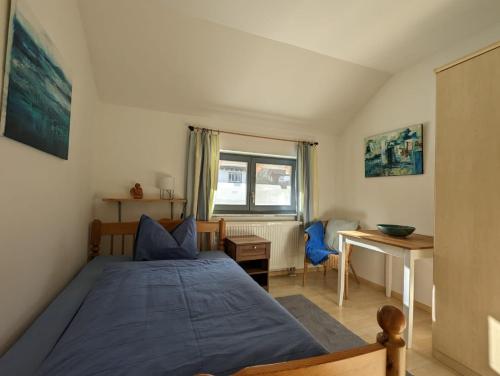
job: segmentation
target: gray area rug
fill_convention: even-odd
[[[352,348],[362,346],[368,343],[359,337],[336,320],[326,312],[302,295],[290,295],[292,296],[279,297],[275,299],[305,327],[306,327],[316,340],[326,348],[330,352],[334,352],[351,349]],[[408,371],[406,376],[412,376]]]

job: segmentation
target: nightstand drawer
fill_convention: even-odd
[[[266,244],[255,244],[251,245],[240,245],[236,247],[236,261],[251,260],[258,259],[269,258],[269,254],[267,250]]]

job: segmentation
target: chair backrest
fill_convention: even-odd
[[[338,249],[339,244],[338,243],[338,231],[344,231],[355,230],[359,229],[359,220],[335,219],[331,219],[325,223],[325,235],[324,240],[326,245],[331,249]]]

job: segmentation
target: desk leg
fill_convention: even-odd
[[[412,348],[413,315],[414,305],[414,260],[412,256],[411,252],[405,252],[404,260],[403,281],[403,310],[406,320],[406,328],[404,333],[405,341],[406,339],[407,348]]]
[[[338,275],[338,306],[342,306],[344,295],[345,274],[346,260],[346,246],[343,235],[339,235],[339,252]]]
[[[385,254],[385,283],[386,297],[391,297],[392,289],[392,256],[389,254]]]

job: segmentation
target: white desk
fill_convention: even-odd
[[[407,324],[404,335],[408,349],[412,346],[413,315],[414,303],[414,261],[419,259],[432,258],[433,254],[434,241],[433,237],[429,236],[414,234],[406,238],[400,238],[388,236],[376,230],[360,230],[358,231],[339,231],[339,261],[338,284],[338,305],[342,306],[344,294],[346,258],[346,245],[356,246],[385,254],[385,280],[386,296],[390,298],[392,289],[392,256],[399,257],[404,260],[403,281],[403,311],[406,318]]]

